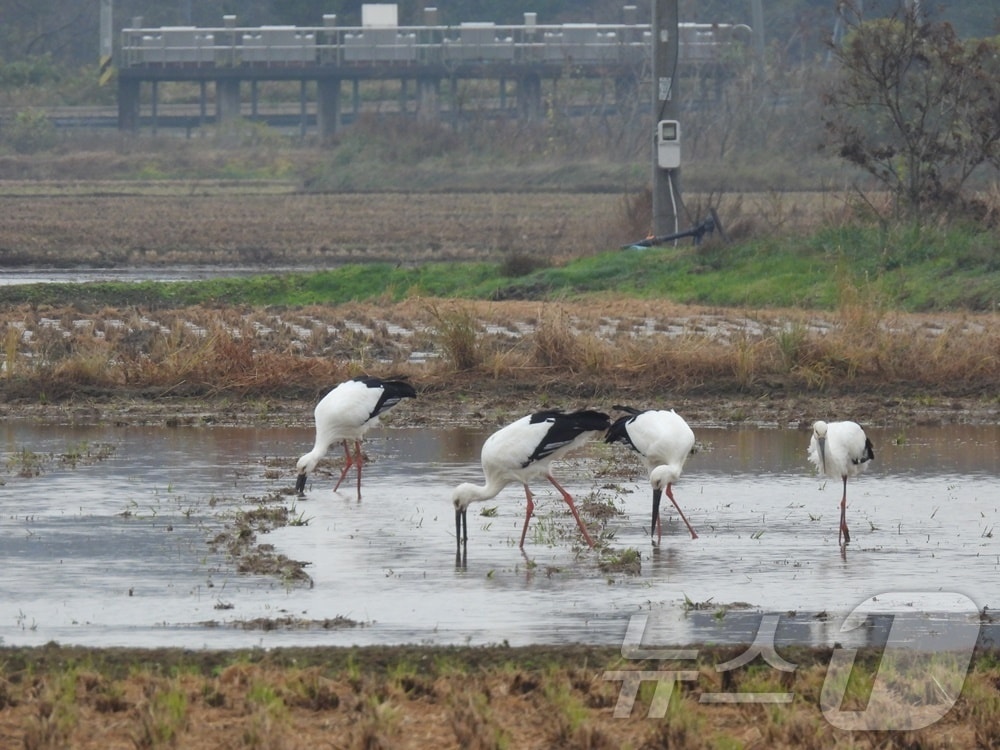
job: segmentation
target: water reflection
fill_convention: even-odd
[[[469,515],[469,548],[456,559],[451,487],[481,478],[477,455],[488,430],[461,428],[383,428],[368,440],[364,499],[331,491],[341,456],[331,453],[315,474],[305,499],[292,495],[295,459],[312,444],[311,429],[42,426],[14,420],[1,424],[0,529],[6,569],[0,580],[0,636],[6,644],[64,643],[211,646],[401,643],[621,643],[632,615],[655,612],[657,638],[669,643],[745,642],[767,613],[779,614],[778,641],[821,643],[843,640],[842,618],[862,601],[886,591],[955,591],[982,607],[997,608],[995,580],[1000,569],[997,492],[1000,427],[916,427],[899,430],[870,429],[878,460],[854,485],[848,511],[853,540],[844,559],[837,547],[838,488],[813,475],[804,457],[809,432],[777,429],[695,429],[705,448],[690,460],[675,493],[701,538],[691,541],[673,512],[665,516],[663,545],[652,548],[648,535],[649,491],[645,476],[594,479],[594,470],[626,455],[616,447],[594,445],[589,460],[572,460],[559,473],[572,495],[611,503],[622,513],[610,520],[611,549],[640,551],[640,575],[601,572],[597,555],[580,547],[575,525],[558,493],[540,487],[524,558],[517,547],[523,516],[523,491],[510,486],[493,501],[495,516]],[[301,523],[272,531],[262,540],[292,559],[306,561],[313,588],[289,586],[274,577],[239,574],[229,558],[209,545],[229,515],[278,494]],[[347,629],[245,630],[239,625],[282,616],[313,622],[347,617],[358,625]],[[849,636],[868,639],[885,630],[873,625]],[[983,637],[994,638],[993,624],[984,622]]]
[[[300,266],[263,268],[257,267],[172,266],[168,268],[117,269],[99,268],[59,269],[4,269],[0,274],[0,286],[58,283],[76,284],[98,282],[143,282],[147,281],[162,282],[195,281],[208,279],[255,276],[265,273],[308,272],[315,269]]]

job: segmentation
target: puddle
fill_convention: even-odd
[[[642,570],[636,575],[600,572],[597,554],[583,549],[573,521],[553,488],[536,483],[536,512],[525,543],[530,565],[517,549],[524,509],[523,491],[510,486],[485,507],[497,507],[492,518],[470,508],[468,558],[457,566],[450,489],[461,481],[479,481],[478,450],[486,433],[471,429],[384,428],[370,435],[362,498],[331,492],[335,477],[316,472],[304,499],[279,494],[292,489],[295,460],[312,445],[311,429],[195,427],[54,427],[13,420],[0,425],[0,533],[4,567],[0,582],[0,641],[5,645],[175,646],[216,648],[372,644],[622,644],[632,618],[647,618],[646,644],[750,642],[765,616],[777,618],[777,643],[876,643],[886,630],[876,619],[847,633],[844,617],[867,599],[885,595],[889,611],[927,619],[927,632],[946,630],[948,612],[923,612],[924,592],[951,594],[987,613],[1000,607],[995,585],[1000,569],[1000,427],[925,427],[869,431],[878,457],[870,470],[847,488],[852,543],[842,558],[837,543],[839,484],[813,476],[804,455],[809,433],[777,429],[695,429],[706,449],[691,458],[674,494],[701,538],[692,540],[672,512],[660,548],[651,547],[648,533],[651,493],[643,475],[606,474],[626,453],[603,445],[556,468],[556,474],[580,504],[593,495],[621,511],[607,522],[613,550],[639,550]],[[238,572],[224,550],[210,544],[235,512],[276,496],[298,523],[257,535],[275,553],[303,563],[312,585]],[[321,467],[333,472],[343,456],[332,450]],[[979,638],[996,638],[996,626],[984,621]]]
[[[5,268],[0,274],[0,286],[52,283],[75,284],[97,282],[143,282],[147,281],[166,282],[193,281],[221,278],[252,276],[265,273],[300,272],[314,270],[307,267],[278,267],[262,269],[258,267],[244,267],[186,266],[180,265],[166,269],[152,268],[122,269],[89,268],[71,269],[13,269]]]

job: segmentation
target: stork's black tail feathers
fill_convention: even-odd
[[[854,464],[862,464],[872,460],[875,458],[873,447],[873,445],[870,439],[866,438],[864,452],[860,458],[852,460]]]
[[[604,432],[610,427],[611,421],[608,414],[594,410],[582,410],[574,412],[568,413],[565,416],[573,421],[580,432],[584,432],[595,431]]]
[[[367,387],[375,389],[382,388],[382,395],[369,416],[370,419],[392,408],[405,398],[417,398],[417,393],[414,387],[403,378],[389,380],[370,376],[361,375],[352,379],[356,381],[363,382]]]
[[[605,443],[612,444],[619,442],[634,449],[634,446],[628,434],[627,426],[637,415],[642,414],[644,410],[634,408],[629,406],[616,405],[612,408],[617,411],[625,412],[626,416],[620,417],[613,422],[610,426],[605,437]]]
[[[617,411],[622,411],[634,416],[640,414],[645,410],[635,408],[630,406],[616,405],[612,408]]]

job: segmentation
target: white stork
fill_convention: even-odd
[[[297,461],[298,474],[295,489],[298,494],[304,494],[307,476],[313,470],[332,444],[341,440],[345,451],[346,464],[334,489],[335,493],[350,468],[356,465],[358,498],[361,499],[361,479],[363,460],[360,442],[367,431],[378,423],[380,415],[397,404],[404,398],[416,398],[416,392],[413,386],[403,380],[388,380],[367,376],[359,376],[341,383],[318,402],[314,411],[316,434],[314,448]],[[354,440],[355,452],[353,459],[348,443]]]
[[[874,459],[873,445],[859,424],[852,421],[838,421],[829,423],[819,420],[814,423],[808,453],[809,460],[816,466],[820,473],[834,479],[841,478],[843,483],[843,494],[840,506],[841,510],[840,528],[837,540],[844,546],[851,541],[846,521],[846,493],[848,476],[856,476],[866,469],[869,462]]]
[[[632,407],[615,405],[614,409],[627,414],[615,420],[608,432],[604,442],[612,444],[618,442],[626,445],[639,454],[649,472],[649,480],[653,490],[651,538],[655,528],[658,544],[662,533],[659,511],[662,493],[665,492],[677,510],[691,534],[692,539],[696,539],[697,535],[684,515],[673,495],[672,485],[679,480],[683,467],[695,444],[694,433],[684,419],[672,410],[640,410]]]
[[[459,548],[467,541],[467,508],[473,502],[492,499],[509,483],[518,482],[524,487],[527,503],[525,518],[520,541],[522,552],[528,526],[534,507],[533,496],[527,482],[544,475],[560,493],[570,509],[588,545],[593,548],[594,544],[579,516],[572,497],[552,476],[552,463],[598,434],[606,431],[610,424],[609,415],[590,409],[568,413],[557,410],[546,410],[527,415],[493,433],[485,442],[481,451],[481,461],[486,483],[482,486],[464,482],[453,491],[452,501],[455,509],[456,535]]]

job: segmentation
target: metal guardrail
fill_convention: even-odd
[[[387,63],[396,65],[457,66],[480,64],[535,64],[622,65],[646,62],[651,56],[652,43],[650,25],[572,24],[548,25],[498,25],[491,23],[463,23],[457,26],[321,27],[266,26],[258,27],[184,27],[128,28],[122,30],[119,68],[164,67],[204,67],[237,68],[313,66],[342,67]],[[744,25],[687,23],[679,25],[681,63],[713,63],[722,61],[731,44],[750,42],[750,28]]]

